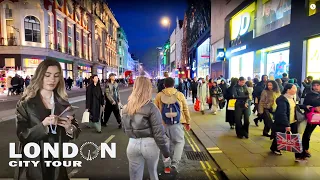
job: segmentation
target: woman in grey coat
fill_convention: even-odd
[[[127,149],[127,155],[129,162],[129,166],[130,180],[142,180],[145,161],[146,161],[150,177],[151,180],[158,180],[158,175],[157,170],[160,152],[166,157],[165,161],[169,160],[170,153],[162,121],[162,117],[160,112],[156,105],[151,102],[152,94],[152,85],[149,79],[145,77],[138,77],[134,84],[133,91],[128,100],[128,104],[124,108],[122,121],[122,125],[126,134],[130,137]]]

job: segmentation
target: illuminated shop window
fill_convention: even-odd
[[[320,47],[319,45],[320,41],[320,37],[316,37],[316,38],[309,39],[307,43],[307,76],[313,76],[315,80],[316,79],[320,79],[320,69],[319,71],[320,63]]]

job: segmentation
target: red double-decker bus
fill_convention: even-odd
[[[129,71],[125,71],[124,74],[126,79],[128,79],[128,84],[130,84],[130,85],[134,83],[133,76],[133,71],[127,70]]]

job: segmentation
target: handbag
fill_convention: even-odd
[[[316,113],[314,112],[315,108],[311,108],[311,111],[310,112],[306,114],[308,123],[311,124],[320,124],[320,113]]]
[[[88,123],[89,122],[90,114],[88,111],[85,111],[83,114],[82,119],[82,123]]]
[[[196,111],[200,111],[200,102],[197,98],[196,101],[194,105],[194,110]]]
[[[302,153],[303,149],[302,146],[302,142],[300,136],[300,135],[298,132],[297,134],[287,133],[276,132],[277,146],[278,150],[282,150],[297,153]]]
[[[235,110],[235,107],[236,99],[231,99],[228,101],[228,105],[227,110]]]
[[[295,119],[296,119],[298,123],[300,123],[306,120],[307,120],[307,119],[304,113],[303,113],[298,105],[296,105],[295,110]]]

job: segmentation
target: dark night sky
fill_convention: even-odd
[[[124,30],[127,36],[129,44],[129,52],[135,54],[139,59],[149,49],[158,47],[163,45],[169,36],[168,32],[168,28],[162,27],[160,23],[161,17],[166,16],[170,17],[171,23],[170,34],[176,25],[176,17],[182,20],[187,6],[186,0],[106,0],[109,6],[114,13],[117,20],[120,25]]]

